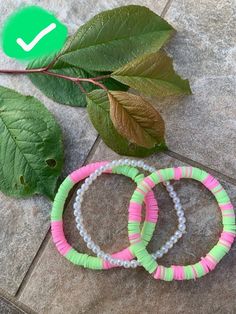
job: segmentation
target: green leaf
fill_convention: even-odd
[[[150,155],[156,152],[165,150],[166,146],[164,141],[160,143],[151,149],[147,149],[143,147],[140,147],[130,142],[125,138],[118,133],[113,124],[110,118],[109,102],[107,93],[102,90],[97,90],[92,92],[87,95],[87,100],[88,104],[87,109],[91,120],[95,128],[101,136],[106,145],[116,152],[121,155],[141,157],[145,157]]]
[[[61,171],[63,163],[63,155],[62,136],[60,128],[52,115],[43,105],[43,104],[33,97],[29,96],[25,96],[5,87],[0,87],[0,184],[0,190],[5,194],[18,197],[21,196],[28,196],[37,193],[47,195],[51,200],[54,195],[58,177]]]
[[[65,79],[52,76],[40,73],[29,74],[30,79],[35,86],[43,92],[46,96],[55,101],[62,104],[73,106],[83,107],[86,106],[86,101],[84,93],[80,89],[79,85],[74,82]],[[49,71],[56,73],[73,77],[87,78],[92,77],[100,76],[108,73],[106,73],[86,71],[81,68],[75,67],[58,60],[53,65],[49,67]],[[117,81],[111,78],[100,81],[109,89],[114,90],[127,90],[128,87]],[[30,64],[27,69],[37,68],[41,68],[45,67],[53,61],[45,58],[43,59],[38,59]],[[98,87],[90,83],[83,83],[82,85],[86,92],[89,92],[95,89],[98,89]]]
[[[164,138],[165,128],[164,122],[161,116],[158,112],[150,103],[139,96],[124,92],[116,91],[110,91],[108,95],[110,102],[110,113],[111,119],[115,127],[121,135],[128,139],[131,142],[146,148],[151,148],[160,143],[164,142]]]
[[[117,69],[140,55],[152,53],[160,49],[170,38],[174,31],[171,25],[146,7],[135,5],[130,5],[103,12],[97,15],[81,27],[77,32],[70,40],[60,59],[75,66],[80,66],[87,69],[101,71],[112,71]]]
[[[173,68],[172,59],[167,56],[165,52],[157,52],[146,56],[142,56],[132,61],[123,67],[119,69],[112,74],[112,77],[121,82],[130,86],[131,87],[136,89],[147,95],[158,96],[167,96],[185,94],[191,94],[191,91],[188,80],[183,80],[180,76],[176,74]]]

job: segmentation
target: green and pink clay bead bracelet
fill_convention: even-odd
[[[219,261],[228,253],[235,238],[236,230],[234,209],[226,192],[220,183],[212,176],[206,172],[197,168],[191,167],[178,167],[176,168],[169,168],[156,171],[139,183],[131,198],[129,209],[129,215],[128,232],[132,251],[140,263],[148,272],[152,274],[155,279],[159,279],[167,281],[178,280],[187,280],[199,278],[205,275],[214,269]],[[217,244],[198,262],[192,265],[182,266],[173,265],[170,267],[165,267],[158,264],[148,252],[141,236],[140,227],[140,216],[142,204],[145,197],[158,183],[171,180],[178,180],[182,178],[190,178],[200,182],[213,193],[221,211],[223,230]],[[136,217],[134,220],[134,211],[136,213]]]

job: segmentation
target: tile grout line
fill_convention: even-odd
[[[50,226],[46,233],[44,238],[41,243],[31,263],[26,272],[24,277],[21,282],[15,294],[16,301],[17,299],[18,301],[24,289],[27,284],[30,277],[35,268],[43,253],[45,248],[47,245],[50,239]]]
[[[13,308],[17,309],[20,313],[25,314],[36,314],[36,312],[35,312],[26,305],[17,300],[14,296],[8,295],[4,290],[0,289],[0,301],[1,299],[6,303],[12,308]]]
[[[20,284],[14,296],[17,302],[19,300],[32,274],[40,259],[43,254],[46,247],[49,242],[50,238],[51,238],[50,227],[46,233],[44,238],[39,247],[30,265],[27,270],[25,275]],[[87,155],[82,165],[80,166],[82,166],[89,162],[94,154],[101,140],[100,136],[98,135]],[[67,206],[70,201],[70,196],[69,196],[65,204],[65,208]],[[14,299],[12,302],[14,305]]]
[[[181,155],[177,153],[170,150],[168,150],[163,153],[171,157],[178,159],[178,160],[191,165],[192,166],[196,167],[201,168],[206,171],[213,174],[215,176],[235,186],[236,186],[236,179],[235,179],[220,172],[202,164],[187,157]]]
[[[172,2],[175,0],[168,0],[163,9],[160,16],[163,18],[166,14],[172,4]]]

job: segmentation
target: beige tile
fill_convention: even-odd
[[[141,268],[135,270],[119,269],[107,271],[97,271],[86,270],[72,265],[58,254],[51,240],[50,241],[29,280],[19,300],[39,313],[136,313],[216,313],[234,313],[236,306],[232,296],[236,293],[234,275],[236,268],[234,261],[236,255],[234,250],[223,260],[214,272],[195,282],[176,282],[168,283],[155,280]],[[105,250],[109,252],[123,248],[127,243],[127,206],[134,187],[127,178],[115,175],[104,175],[94,183],[84,200],[83,213],[85,223],[94,240]],[[190,180],[184,180],[175,184],[175,188],[179,194],[186,212],[187,220],[187,233],[165,258],[160,261],[166,265],[180,263],[191,263],[200,259],[216,243],[220,230],[219,215],[216,204],[211,194],[199,184]],[[177,221],[173,207],[167,193],[162,187],[157,187],[157,193],[160,209],[160,218],[157,230],[150,246],[150,250],[163,244],[175,230]],[[72,211],[73,213],[71,202],[65,213],[65,232],[69,242],[84,252],[88,252],[76,231]],[[161,167],[166,167],[172,165],[181,165],[182,163],[175,159],[163,154],[159,154],[148,159],[149,163]],[[113,159],[118,157],[101,143],[94,155],[93,160]],[[229,184],[223,183],[235,203],[236,200],[236,188]]]
[[[185,77],[189,78],[194,95],[180,99],[168,99],[161,103],[156,101],[157,106],[161,111],[166,122],[167,136],[167,141],[169,149],[236,179],[236,145],[236,116],[235,101],[236,81],[235,77],[236,69],[236,2],[232,0],[210,0],[190,1],[174,0],[165,17],[177,30],[177,34],[170,43],[167,50],[173,56],[176,70]]]
[[[236,40],[236,21],[235,17],[236,11],[236,4],[234,0],[203,0],[195,1],[175,0],[171,5],[165,16],[165,17],[178,32],[171,41],[168,50],[173,56],[176,61],[176,69],[182,74],[193,79],[198,78],[215,76],[220,78],[235,74],[236,68],[235,48]]]

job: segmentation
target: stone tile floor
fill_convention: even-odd
[[[196,282],[176,282],[172,283],[156,282],[142,270],[112,270],[108,272],[94,272],[75,267],[59,256],[52,243],[49,231],[49,215],[50,205],[42,196],[20,201],[0,195],[0,248],[0,313],[133,313],[236,313],[235,247],[214,272]],[[167,48],[169,54],[173,56],[177,71],[190,79],[193,95],[182,99],[153,100],[165,118],[167,129],[167,141],[170,150],[166,153],[153,156],[147,159],[149,163],[161,167],[187,164],[199,166],[216,175],[223,183],[236,205],[236,145],[236,110],[234,104],[235,99],[236,45],[236,4],[234,0],[171,0],[140,0],[136,1],[120,0],[29,1],[51,10],[68,26],[70,32],[74,31],[80,24],[100,11],[117,6],[131,3],[144,4],[163,16],[177,29],[177,33]],[[127,245],[126,214],[125,210],[134,185],[121,176],[106,176],[100,177],[91,190],[91,197],[85,199],[86,209],[85,217],[88,229],[104,249],[111,252]],[[113,159],[119,157],[109,150],[100,140],[96,140],[97,134],[89,123],[85,109],[60,106],[44,96],[24,77],[0,76],[0,84],[37,97],[54,113],[63,129],[66,149],[66,165],[63,176],[75,168],[92,160]],[[217,206],[210,195],[198,183],[184,181],[175,185],[185,209],[188,223],[188,233],[161,262],[166,263],[186,263],[193,262],[207,251],[216,241],[219,231],[219,217],[217,213]],[[174,230],[176,220],[171,203],[165,191],[159,186],[156,193],[160,204],[160,223],[149,249],[158,248]],[[73,195],[66,209],[65,220],[65,231],[70,243],[86,251],[74,227],[72,212]],[[29,2],[8,0],[0,3],[0,26],[8,14],[21,5]],[[0,60],[0,68],[13,68],[19,65],[2,54]],[[113,195],[114,203],[107,202],[107,195]],[[91,221],[100,223],[95,225]]]

